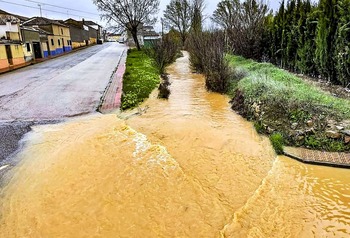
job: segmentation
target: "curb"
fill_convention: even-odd
[[[122,69],[122,73],[117,71],[120,70],[122,61],[125,56],[125,51],[126,53],[127,49],[124,49],[120,56],[116,67],[112,73],[109,81],[100,99],[100,103],[98,105],[96,109],[97,112],[104,113],[111,111],[120,107],[120,97],[122,93],[121,89],[122,89],[123,82],[122,81],[125,70],[125,68]],[[116,90],[116,94],[114,98],[114,103],[112,107],[108,107],[105,109],[102,108],[106,105],[104,105],[106,102],[106,98],[112,85],[115,80],[118,80],[118,76],[122,76],[119,78],[121,78],[120,82],[116,82],[120,84],[118,84]],[[120,73],[120,75],[117,74]]]

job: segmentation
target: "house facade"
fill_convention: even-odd
[[[91,21],[77,21],[71,18],[64,21],[59,21],[41,17],[35,17],[29,18],[9,13],[0,9],[0,73],[4,72],[27,65],[38,59],[59,55],[70,51],[74,48],[103,42],[104,33],[102,27],[96,23]]]
[[[22,38],[20,30],[20,20],[14,16],[3,13],[0,13],[0,72],[4,72],[9,70],[15,68],[21,67],[25,65],[25,61],[24,54],[22,46]]]
[[[153,41],[158,40],[161,38],[160,34],[156,33],[153,26],[145,26],[141,23],[140,23],[138,28],[138,32],[137,36],[140,46],[142,46],[149,47],[152,43]],[[135,43],[132,36],[130,31],[127,31],[127,42],[128,46],[134,47],[135,45]]]
[[[57,21],[41,17],[34,17],[23,23],[23,26],[31,27],[35,29],[42,30],[42,36],[41,45],[43,49],[43,53],[44,57],[58,55],[72,50],[72,43],[70,33],[69,26],[63,24]],[[47,40],[46,42],[44,34],[46,32]]]
[[[108,33],[106,37],[107,37],[107,41],[112,42],[116,42],[120,41],[121,37],[122,39],[122,34],[118,33],[120,34],[112,33]]]
[[[155,32],[154,27],[152,26],[144,26],[143,31],[143,41],[144,47],[149,47],[154,43],[152,42],[157,41],[161,39],[161,37],[159,33]]]
[[[29,62],[33,60],[43,58],[43,52],[40,38],[40,34],[39,30],[34,28],[28,27],[21,27],[22,41],[22,45],[24,54],[25,62]]]
[[[72,47],[73,49],[77,48],[91,44],[90,42],[89,31],[89,26],[85,25],[83,21],[77,21],[71,18],[64,21],[63,24],[69,26],[70,34],[72,43]]]
[[[89,27],[89,32],[90,42],[93,44],[98,43],[102,43],[103,39],[103,30],[102,26],[101,26],[96,23],[92,21],[87,21],[83,20],[82,22]]]

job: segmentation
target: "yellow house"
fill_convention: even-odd
[[[1,44],[3,45],[0,45],[0,72],[4,72],[8,70],[9,70],[9,62],[7,56],[5,45]]]
[[[45,57],[58,55],[72,50],[72,45],[70,33],[69,26],[63,24],[57,21],[41,17],[34,17],[24,22],[22,26],[28,26],[36,28],[39,28],[44,31],[48,33],[47,36],[47,42],[42,42],[43,55]]]
[[[116,42],[120,41],[121,37],[122,39],[122,34],[111,33],[107,35],[107,40],[111,42]]]
[[[0,14],[0,72],[4,72],[9,70],[15,68],[21,67],[25,65],[25,61],[23,49],[21,43],[21,36],[20,27],[19,23],[20,23],[19,19],[11,15]]]

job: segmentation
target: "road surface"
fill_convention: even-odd
[[[75,116],[88,113],[96,110],[101,96],[116,66],[125,46],[117,43],[106,43],[102,45],[97,45],[83,50],[15,71],[6,74],[0,75],[0,120],[12,121],[13,120],[49,120]]]
[[[126,47],[117,43],[107,43],[91,47],[60,57],[27,67],[8,73],[0,75],[0,178],[9,162],[7,160],[18,148],[18,141],[30,130],[32,125],[52,123],[64,120],[66,118],[89,113],[95,111],[99,105],[100,99],[113,73],[117,66],[119,59]]]

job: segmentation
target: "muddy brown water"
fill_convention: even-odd
[[[95,115],[70,121],[64,124],[35,127],[32,133],[26,138],[27,144],[20,156],[23,160],[12,172],[12,177],[7,186],[1,190],[0,202],[0,237],[196,237],[347,237],[350,233],[350,174],[348,170],[306,165],[284,157],[275,156],[267,139],[258,136],[251,124],[232,112],[225,96],[205,91],[203,76],[192,74],[188,66],[188,54],[169,68],[172,95],[168,101],[157,99],[155,94],[141,106],[148,107],[147,113],[124,120],[114,115]]]

